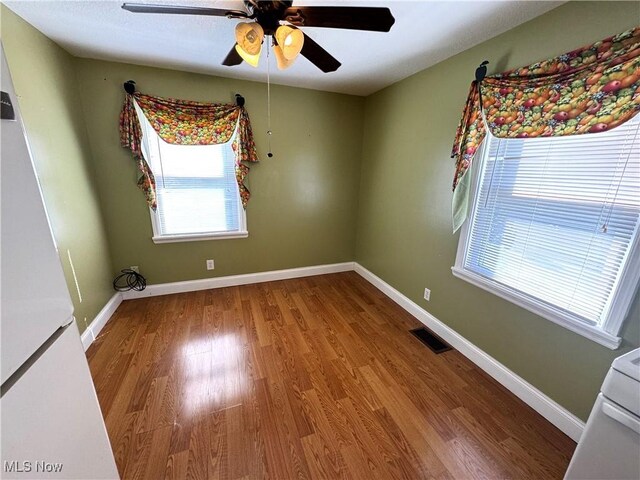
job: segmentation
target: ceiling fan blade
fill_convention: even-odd
[[[236,50],[234,45],[225,58],[222,63],[223,65],[228,66],[233,66],[241,64],[243,60]]]
[[[306,34],[304,36],[304,43],[300,53],[325,73],[336,71],[342,64]]]
[[[294,6],[288,8],[285,12],[284,20],[296,26],[305,27],[320,27],[388,32],[396,21],[388,7],[335,7],[331,6],[327,7],[322,6],[314,7]]]
[[[166,5],[149,4],[127,3],[123,3],[121,7],[125,10],[136,13],[178,14],[189,15],[197,15],[218,16],[240,18],[246,18],[250,16],[247,13],[242,11],[221,9],[202,7],[178,6]]]

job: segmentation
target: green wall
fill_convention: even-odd
[[[612,359],[640,343],[640,307],[638,297],[623,331],[624,342],[621,349],[612,351],[454,277],[451,272],[459,237],[451,233],[451,184],[454,168],[450,153],[454,134],[475,69],[485,59],[490,61],[489,74],[554,56],[632,27],[638,19],[638,4],[629,2],[570,2],[546,14],[374,94],[366,98],[362,168],[357,231],[356,260],[492,356],[578,416],[586,419]],[[427,302],[421,297],[424,287],[431,288],[431,301]]]
[[[98,198],[93,186],[94,182],[89,149],[83,117],[76,91],[75,59],[8,9],[0,5],[0,19],[2,40],[18,98],[35,164],[70,293],[74,304],[74,313],[81,332],[86,328],[85,320],[90,323],[113,294],[111,284],[112,274],[111,261]],[[78,296],[67,252],[70,253],[75,269],[82,300]]]
[[[101,201],[103,205],[114,271],[136,264],[151,284],[350,261],[355,257],[355,228],[362,144],[363,98],[289,87],[272,86],[272,158],[267,157],[266,84],[125,64],[76,58],[76,68]],[[245,97],[261,162],[252,166],[247,184],[253,195],[247,209],[248,238],[163,244],[153,244],[150,216],[142,194],[135,185],[136,169],[130,153],[119,145],[118,117],[124,95],[122,83],[134,78],[140,91],[156,95],[215,102],[231,102],[236,91]],[[206,271],[205,259],[215,259],[215,271]]]

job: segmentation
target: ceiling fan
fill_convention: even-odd
[[[231,66],[240,64],[243,60],[256,68],[265,36],[271,36],[272,47],[280,70],[288,68],[300,53],[325,73],[337,70],[342,64],[297,27],[318,27],[388,32],[396,20],[387,7],[317,6],[292,6],[293,1],[280,1],[244,0],[245,10],[230,10],[217,8],[124,3],[121,8],[131,12],[144,13],[220,16],[232,19],[243,19],[251,21],[237,23],[235,33],[236,43],[223,61],[222,65]]]

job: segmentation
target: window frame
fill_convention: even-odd
[[[240,229],[236,231],[210,232],[182,234],[162,234],[159,232],[157,212],[149,208],[153,233],[152,237],[152,241],[156,244],[172,243],[198,241],[231,239],[246,238],[249,236],[248,230],[246,224],[246,212],[243,208],[239,218]]]
[[[619,335],[624,322],[629,313],[634,297],[640,283],[640,222],[636,225],[627,260],[622,270],[618,286],[613,293],[610,310],[602,326],[588,324],[578,316],[568,311],[552,305],[507,285],[484,277],[464,267],[471,233],[471,225],[476,213],[476,202],[481,176],[489,151],[490,141],[495,138],[488,131],[485,140],[476,155],[475,161],[467,174],[471,174],[469,198],[470,204],[469,214],[461,228],[455,262],[451,269],[454,276],[501,298],[517,305],[541,317],[613,350],[620,346],[622,339]]]
[[[247,238],[249,234],[247,225],[246,210],[243,206],[238,189],[237,189],[238,201],[238,230],[228,231],[173,234],[163,234],[160,229],[159,206],[154,210],[149,207],[152,230],[152,241],[157,244],[212,240]],[[153,141],[146,134],[150,126],[140,107],[135,102],[135,108],[140,124],[142,135],[142,147],[145,157],[145,161],[151,162],[147,158],[151,153],[148,142]],[[230,148],[236,134],[235,132],[230,140],[224,144],[219,144]],[[158,155],[162,154],[158,145]],[[164,141],[158,137],[157,142]],[[232,150],[231,155],[235,155]]]

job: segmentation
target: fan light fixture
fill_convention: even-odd
[[[265,34],[261,25],[256,22],[242,22],[237,24],[235,31],[236,44],[235,49],[242,59],[250,65],[254,67],[258,66],[260,55]],[[297,28],[287,25],[281,25],[275,32],[273,46],[273,50],[275,54],[278,68],[283,70],[291,66],[301,51],[304,43],[304,34]]]
[[[245,61],[254,67],[258,66],[259,57],[261,52],[262,43],[264,36],[263,28],[256,22],[242,22],[237,24],[235,30],[236,44],[235,48],[237,52],[243,59]]]
[[[286,25],[282,25],[276,30],[275,35],[276,42],[280,47],[285,58],[292,61],[300,54],[304,43],[304,34],[299,29]]]

